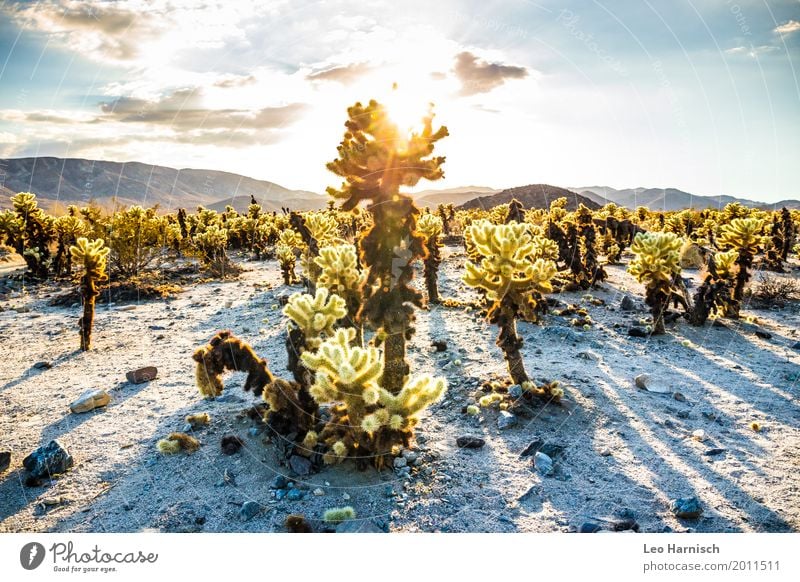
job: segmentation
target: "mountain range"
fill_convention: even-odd
[[[149,206],[157,204],[164,209],[205,207],[221,211],[229,204],[240,212],[246,211],[252,194],[266,211],[279,211],[283,207],[299,210],[314,210],[326,207],[329,197],[305,190],[295,190],[270,182],[228,172],[203,169],[179,169],[136,162],[114,162],[73,158],[31,157],[0,159],[0,208],[10,207],[9,198],[16,192],[31,191],[36,194],[42,207],[52,212],[62,210],[69,204],[84,205],[91,201],[107,209],[134,204]],[[460,208],[492,207],[517,198],[527,208],[537,207],[546,208],[555,198],[567,197],[569,210],[581,203],[593,209],[610,201],[632,209],[641,205],[652,209],[673,210],[684,208],[719,208],[730,202],[739,202],[748,206],[769,209],[785,207],[800,209],[800,200],[786,200],[772,204],[726,196],[699,196],[673,188],[646,188],[616,189],[605,186],[593,186],[566,188],[544,184],[535,184],[502,190],[484,186],[471,186],[443,189],[429,189],[411,194],[419,206],[435,207],[440,204],[452,204]]]
[[[228,203],[243,212],[250,203],[250,194],[254,195],[266,210],[280,210],[281,206],[290,206],[301,211],[326,207],[327,197],[305,190],[292,190],[268,181],[258,180],[232,173],[201,169],[178,169],[135,162],[123,163],[69,158],[39,157],[0,160],[0,185],[4,190],[0,206],[9,207],[8,194],[27,190],[35,193],[42,207],[52,211],[70,204],[84,205],[91,201],[109,209],[119,205],[125,206],[135,204],[146,206],[158,204],[165,209],[184,207],[191,209],[199,205],[222,210]]]

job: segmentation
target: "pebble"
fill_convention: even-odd
[[[706,438],[706,434],[704,430],[702,429],[698,429],[692,432],[692,438],[695,440],[703,442]]]
[[[263,510],[262,506],[258,503],[254,501],[246,501],[242,506],[240,512],[240,516],[242,520],[246,522],[250,520]]]
[[[534,456],[534,465],[537,471],[541,474],[545,476],[552,475],[554,467],[552,459],[547,455],[541,452],[537,452]]]
[[[397,469],[402,468],[407,466],[408,462],[404,457],[396,457],[394,460],[393,465],[395,469]]]
[[[404,450],[402,454],[402,455],[406,460],[409,464],[415,464],[415,462],[418,458],[418,454],[416,452],[409,450]]]
[[[612,455],[612,451],[610,449],[606,448],[600,451],[600,455],[604,457],[607,457]]]
[[[588,350],[579,352],[578,351],[577,357],[581,359],[592,361],[599,361],[602,359],[600,355],[592,351]]]
[[[73,466],[74,462],[73,458],[58,440],[51,440],[48,444],[38,448],[29,455],[23,459],[23,466],[30,472],[30,476],[33,480],[57,474],[63,473]]]
[[[699,500],[695,497],[689,497],[687,498],[678,498],[671,501],[670,506],[671,512],[677,517],[683,519],[697,519],[703,513],[703,509],[700,504]]]
[[[193,429],[193,425],[189,423],[187,423],[183,426],[182,431],[182,432],[187,433],[191,432]]]
[[[686,402],[686,397],[680,392],[676,392],[673,394],[673,398],[677,401],[682,402]]]
[[[34,364],[32,368],[41,370],[45,369],[51,369],[53,366],[52,362],[46,361],[41,361]]]
[[[602,531],[603,528],[600,524],[591,522],[586,522],[581,525],[577,533],[596,533]]]
[[[457,446],[460,448],[464,448],[477,449],[483,447],[485,444],[485,440],[479,437],[466,435],[468,436],[461,436],[456,439]]]
[[[126,373],[126,379],[133,384],[139,384],[151,381],[157,377],[158,371],[156,367],[152,366],[147,366]]]
[[[111,401],[110,396],[105,390],[100,389],[96,390],[90,390],[83,393],[74,401],[70,405],[70,410],[74,413],[84,413],[107,405]]]
[[[636,306],[634,301],[630,296],[626,295],[622,299],[620,303],[620,309],[624,311],[631,311],[635,310]]]
[[[279,501],[281,501],[287,494],[287,490],[285,489],[279,489],[275,491],[275,499]]]
[[[497,424],[498,428],[502,430],[510,428],[516,426],[518,418],[513,414],[507,411],[501,411],[497,420]]]
[[[324,496],[325,494],[324,490],[320,488],[317,488],[313,490],[313,495],[316,496]]]
[[[716,456],[722,454],[726,452],[726,449],[722,448],[713,448],[706,450],[703,454],[706,456]]]
[[[636,387],[647,390],[650,377],[648,374],[640,374],[635,377],[634,382]]]
[[[11,452],[7,451],[2,451],[4,452],[0,452],[0,472],[4,471],[10,466],[11,458]]]
[[[639,327],[631,327],[628,331],[628,335],[632,337],[646,338],[648,335],[647,331]]]
[[[350,500],[351,498],[351,496],[347,493],[343,493],[342,495],[342,499],[345,500]]]

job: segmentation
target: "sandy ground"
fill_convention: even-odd
[[[757,323],[727,321],[727,327],[694,328],[681,321],[660,338],[629,338],[627,329],[645,315],[640,288],[620,266],[609,268],[610,280],[591,295],[604,299],[607,306],[588,306],[596,325],[589,332],[570,327],[568,318],[548,315],[543,325],[521,324],[526,364],[530,375],[563,381],[567,403],[522,410],[516,427],[498,430],[496,409],[483,409],[477,418],[463,413],[485,379],[504,376],[504,362],[494,343],[496,331],[473,312],[440,306],[420,312],[410,352],[412,371],[446,375],[450,386],[447,398],[430,409],[420,423],[415,451],[419,457],[408,479],[372,469],[360,472],[349,462],[304,479],[294,479],[280,459],[274,439],[239,414],[254,398],[240,390],[243,375],[229,375],[225,397],[213,402],[202,401],[193,383],[192,351],[220,329],[229,328],[252,344],[276,373],[285,375],[284,322],[275,297],[287,293],[275,262],[246,262],[247,271],[236,281],[196,284],[174,299],[98,309],[92,352],[79,353],[76,325],[79,308],[48,307],[48,299],[64,287],[39,287],[26,294],[12,293],[0,300],[3,346],[0,361],[0,450],[12,451],[11,467],[0,475],[0,531],[283,531],[286,515],[297,512],[318,520],[326,508],[348,505],[387,531],[498,532],[573,531],[585,522],[631,510],[643,531],[798,531],[800,527],[800,350],[791,347],[800,340],[798,304],[778,310],[745,310]],[[21,461],[30,451],[57,437],[74,456],[75,468],[40,487],[25,487]],[[186,413],[209,411],[212,425],[195,433],[204,445],[193,455],[162,456],[154,450],[157,439],[183,427]],[[473,295],[459,280],[464,258],[459,249],[448,247],[440,279],[443,296],[467,299]],[[563,447],[554,477],[540,476],[522,451],[535,439]],[[113,395],[109,407],[84,414],[70,414],[68,404],[88,388],[105,388]],[[678,520],[668,510],[671,498],[698,496],[705,512],[699,520]],[[277,475],[286,475],[308,494],[301,500],[276,499],[270,487]],[[126,371],[146,365],[158,366],[158,379],[135,386],[124,380]],[[247,444],[237,455],[225,456],[219,442],[225,434],[238,434]],[[644,371],[668,393],[650,392],[634,387],[633,378]],[[480,449],[458,449],[456,438],[465,435],[481,436],[487,443]],[[240,506],[249,500],[263,505],[263,510],[247,522],[240,517]],[[632,293],[641,312],[619,311],[620,298]],[[581,303],[583,293],[563,293],[557,298],[568,303]],[[432,340],[446,340],[449,350],[437,354],[430,346]],[[697,428],[706,431],[705,442],[690,437]],[[50,370],[33,367],[41,360],[52,363]],[[754,334],[759,329],[772,334],[767,340]],[[706,455],[713,448],[725,449],[720,455]],[[763,430],[754,433],[750,423],[758,422]]]

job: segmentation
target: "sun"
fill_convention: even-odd
[[[390,92],[386,95],[382,101],[390,119],[397,125],[400,130],[410,133],[420,128],[423,120],[430,110],[431,103],[410,91],[400,88],[397,83],[394,83]]]

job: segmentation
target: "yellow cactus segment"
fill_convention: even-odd
[[[339,245],[322,247],[314,261],[321,271],[316,283],[320,287],[324,287],[333,292],[343,296],[348,293],[357,291],[364,280],[364,274],[359,271],[355,245],[343,244]]]
[[[299,233],[289,228],[284,229],[286,230],[282,230],[278,238],[278,245],[286,247],[290,250],[294,248],[302,248],[304,245],[302,238]]]
[[[553,240],[541,235],[533,235],[534,250],[531,257],[534,261],[539,259],[548,260],[555,262],[558,258],[559,254],[558,244]]]
[[[92,279],[98,281],[104,280],[108,255],[110,250],[105,244],[103,239],[96,239],[90,242],[86,237],[81,237],[76,241],[76,245],[70,247],[70,252],[74,261],[82,266]]]
[[[718,241],[720,246],[732,249],[740,249],[750,253],[757,253],[759,245],[763,244],[763,237],[759,234],[763,226],[762,221],[755,218],[735,218],[730,223],[721,227]]]
[[[405,383],[402,389],[397,395],[393,395],[388,391],[381,389],[380,403],[387,409],[392,416],[389,420],[390,424],[406,427],[404,423],[411,419],[417,418],[418,414],[432,404],[441,399],[447,389],[447,384],[444,378],[435,378],[427,374],[410,377]],[[395,418],[399,416],[400,420]]]
[[[441,218],[434,214],[425,214],[417,221],[417,230],[428,239],[436,240],[443,232],[443,224]]]
[[[714,259],[717,273],[720,278],[727,279],[732,279],[735,275],[737,270],[736,261],[738,253],[734,248],[725,252],[718,252],[714,255]]]
[[[655,288],[670,284],[673,276],[680,272],[680,251],[682,244],[681,239],[673,233],[663,232],[649,232],[637,234],[631,246],[631,250],[635,255],[627,270],[640,282],[645,283],[648,288]]]
[[[316,240],[319,246],[332,244],[339,240],[338,233],[338,224],[334,216],[321,213],[306,213],[303,217],[306,226],[310,232],[312,237]]]
[[[479,265],[467,261],[464,280],[468,285],[486,290],[488,299],[499,302],[509,291],[527,291],[545,293],[552,291],[551,280],[558,270],[552,260],[541,258],[533,259],[537,251],[537,243],[529,232],[526,224],[517,223],[496,225],[486,220],[479,220],[470,225],[468,232],[477,254],[483,257]],[[546,248],[543,244],[539,243],[539,252]]]
[[[303,332],[308,347],[316,347],[323,336],[328,337],[333,336],[334,326],[337,321],[345,316],[347,312],[344,299],[335,294],[330,294],[327,288],[321,287],[316,290],[315,296],[298,292],[290,296],[283,313],[295,323]]]

